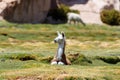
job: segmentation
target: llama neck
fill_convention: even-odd
[[[61,60],[63,53],[64,55],[65,47],[65,42],[63,42],[63,43],[58,45],[58,47],[57,58]]]
[[[65,41],[59,44],[58,45],[58,49],[61,48],[65,48]]]

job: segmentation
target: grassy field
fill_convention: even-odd
[[[45,24],[20,24],[10,23],[5,21],[1,21],[0,24],[0,80],[55,80],[107,80],[120,80],[120,30],[120,26],[96,25],[98,24],[87,24],[86,26],[80,25],[75,25],[61,24],[57,25]],[[61,65],[53,65],[55,66],[50,65],[50,62],[56,52],[57,46],[53,41],[56,36],[57,36],[56,31],[64,31],[66,36],[67,41],[66,52],[67,57],[71,60],[72,64],[72,65],[63,66]]]

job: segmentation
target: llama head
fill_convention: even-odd
[[[64,32],[61,32],[61,34],[58,30],[57,32],[58,36],[54,39],[54,42],[57,43],[61,43],[65,41],[65,36]]]

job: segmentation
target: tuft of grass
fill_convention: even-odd
[[[82,54],[76,53],[78,54],[70,54],[68,57],[70,60],[72,64],[79,65],[87,65],[92,63],[92,61],[90,60]]]
[[[1,56],[0,58],[6,59],[17,60],[25,61],[30,60],[37,60],[38,56],[37,58],[37,55],[33,54],[23,53],[14,53],[10,54],[11,53],[2,55]]]
[[[120,62],[120,58],[116,56],[103,56],[105,57],[101,56],[97,56],[97,59],[99,59],[107,63],[112,64],[118,64],[116,63]]]
[[[47,56],[49,57],[44,57],[39,59],[40,62],[46,63],[50,63],[53,58],[52,56]]]

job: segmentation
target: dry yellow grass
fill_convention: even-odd
[[[66,76],[67,77],[79,77],[83,79],[87,78],[91,79],[100,80],[104,79],[104,77],[109,78],[111,78],[110,80],[114,80],[112,78],[115,77],[115,80],[119,80],[120,78],[120,68],[117,66],[110,67],[108,66],[100,66],[102,67],[98,66],[100,67],[96,66],[98,67],[84,66],[54,66],[46,65],[42,65],[42,67],[36,68],[23,69],[19,70],[10,70],[5,72],[0,75],[7,78],[8,78],[12,80],[12,79],[17,80],[26,80],[24,79],[30,80],[28,79],[36,80],[37,78],[41,78],[43,80],[53,79],[64,80]]]

